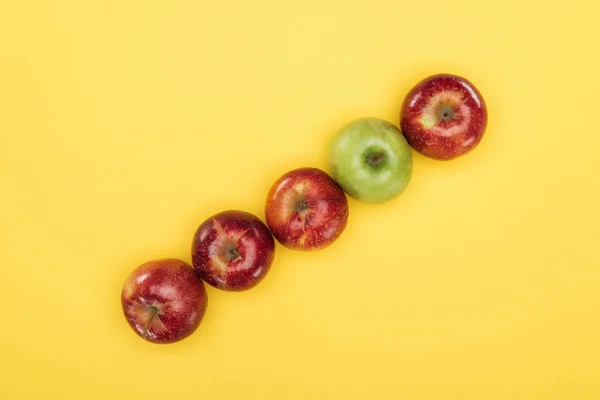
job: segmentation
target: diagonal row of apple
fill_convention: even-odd
[[[338,239],[347,226],[349,213],[347,196],[369,203],[384,203],[400,195],[411,181],[413,162],[411,149],[436,160],[452,160],[473,150],[481,141],[487,126],[487,109],[481,94],[470,81],[457,75],[437,74],[426,78],[416,84],[405,97],[400,112],[400,127],[379,118],[361,118],[344,125],[332,138],[329,149],[330,175],[319,168],[304,167],[287,172],[273,184],[266,198],[264,223],[259,217],[240,210],[226,210],[207,218],[198,228],[193,237],[191,249],[192,266],[177,258],[151,260],[136,268],[126,279],[121,292],[122,311],[131,328],[142,338],[152,343],[172,343],[190,336],[200,325],[207,309],[208,299],[204,283],[225,291],[248,290],[261,282],[270,270],[275,258],[275,240],[288,249],[303,251],[324,249]]]

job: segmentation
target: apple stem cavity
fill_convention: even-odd
[[[297,202],[295,206],[295,211],[299,213],[301,213],[307,209],[308,207],[308,206],[307,202],[303,199]]]
[[[447,121],[454,120],[456,116],[457,111],[454,106],[448,103],[441,103],[438,109],[438,116],[439,120]]]
[[[364,157],[365,161],[372,169],[377,170],[384,166],[386,162],[387,157],[385,151],[378,149],[369,148],[365,151],[365,155]]]
[[[224,261],[228,263],[232,261],[234,261],[241,258],[241,256],[238,250],[237,244],[230,241],[224,245],[223,257]]]
[[[229,258],[229,261],[231,261],[239,259],[241,257],[237,249],[237,247],[231,247],[228,254]]]

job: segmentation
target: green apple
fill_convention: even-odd
[[[382,119],[366,117],[355,120],[347,124],[334,136],[329,146],[329,162],[332,176],[349,196],[361,201],[369,203],[383,203],[401,194],[407,186],[410,181],[412,173],[412,156],[409,144],[399,129],[391,123]]]

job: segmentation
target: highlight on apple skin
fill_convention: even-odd
[[[417,83],[404,98],[400,114],[400,127],[410,146],[420,153],[430,158],[438,160],[451,160],[469,153],[477,147],[483,138],[487,125],[487,109],[485,101],[475,86],[465,78],[450,74],[437,74],[426,78]]]
[[[205,282],[214,287],[226,291],[243,291],[254,287],[265,278],[270,269],[275,257],[275,241],[267,226],[256,216],[250,213],[238,210],[227,210],[219,213],[205,220],[197,229],[194,235],[192,245],[192,255],[193,265],[198,274]]]
[[[286,248],[302,251],[320,250],[329,246],[338,239],[347,226],[349,211],[348,201],[342,189],[333,178],[321,169],[309,167],[305,167],[292,170],[281,176],[272,186],[268,193],[265,208],[266,221],[269,228],[277,240]]]
[[[203,319],[207,308],[208,299],[204,284],[190,265],[181,260],[173,258],[166,258],[147,262],[139,266],[128,275],[122,288],[121,297],[122,310],[127,321],[136,334],[149,342],[161,344],[177,342],[187,337],[197,330]]]
[[[411,149],[407,141],[398,128],[386,120],[370,117],[366,117],[352,121],[344,126],[334,136],[329,145],[329,163],[332,175],[349,196],[361,201],[369,203],[382,203],[390,200],[400,195],[406,188],[411,180],[413,165]]]

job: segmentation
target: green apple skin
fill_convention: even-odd
[[[400,195],[406,188],[411,180],[413,164],[411,149],[405,137],[397,127],[388,121],[377,118],[365,117],[350,122],[335,134],[329,145],[329,163],[332,176],[349,196],[363,202],[370,203],[381,203],[386,202]]]

